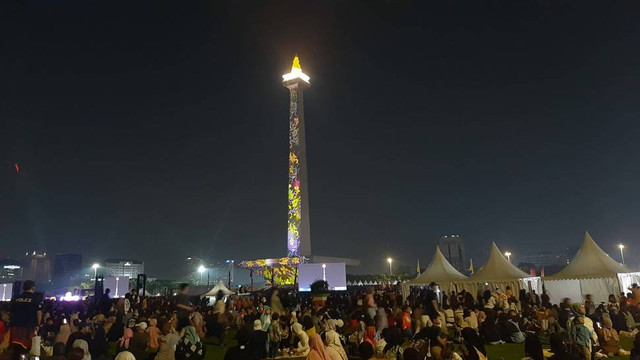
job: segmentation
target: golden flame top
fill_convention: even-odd
[[[292,68],[292,72],[296,69],[301,70],[301,66],[300,65],[298,56],[296,55],[293,60]]]

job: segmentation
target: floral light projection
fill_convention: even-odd
[[[245,261],[239,264],[242,267],[253,270],[253,272],[263,276],[265,280],[270,282],[273,278],[275,285],[290,285],[295,283],[298,265],[304,260],[304,258],[294,257],[284,257],[286,258],[274,259],[264,259],[249,261]]]
[[[288,195],[288,240],[287,245],[289,257],[295,257],[299,256],[300,236],[299,232],[301,220],[301,196],[299,170],[298,150],[299,144],[299,129],[298,106],[298,87],[290,87],[290,108],[289,121],[290,125],[289,132],[289,172]]]

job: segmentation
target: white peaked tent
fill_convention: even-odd
[[[215,297],[217,296],[219,291],[223,292],[224,296],[228,296],[234,293],[226,287],[222,281],[218,281],[218,283],[211,289],[205,293],[200,296],[203,297]]]
[[[544,278],[545,289],[551,299],[552,303],[558,303],[564,298],[570,298],[576,301],[583,300],[585,295],[592,294],[596,303],[608,300],[608,295],[613,294],[617,295],[633,283],[640,282],[640,273],[633,272],[610,257],[600,248],[587,231],[584,242],[582,246],[568,265],[558,273]]]
[[[461,290],[465,287],[460,285],[468,278],[451,265],[442,253],[440,249],[437,246],[435,253],[431,261],[425,270],[415,279],[402,284],[404,296],[409,293],[408,289],[412,286],[426,286],[432,282],[436,282],[439,285],[440,289],[447,292]]]
[[[534,290],[538,293],[541,293],[542,287],[540,277],[532,276],[521,270],[507,260],[494,242],[492,246],[489,257],[485,265],[472,275],[467,282],[474,284],[471,286],[467,286],[467,289],[476,291],[487,289],[493,290],[500,289],[504,291],[508,285],[510,287],[515,295],[521,288],[527,291]]]

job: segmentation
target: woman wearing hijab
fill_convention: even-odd
[[[373,326],[369,326],[368,328],[367,326],[364,336],[363,341],[369,342],[374,348],[375,350],[376,344],[376,339],[375,341],[376,332],[376,328]]]
[[[131,328],[127,328],[126,330],[125,328],[123,335],[118,342],[118,352],[127,351],[129,351],[130,341],[133,336],[133,331]]]
[[[340,337],[336,330],[337,323],[334,319],[330,319],[327,324],[328,330],[325,334],[325,344],[327,348],[331,348],[337,352],[343,360],[349,360],[344,349],[341,342]]]
[[[65,323],[61,325],[58,333],[55,338],[55,343],[61,343],[59,342],[66,344],[68,341],[69,337],[71,333],[71,330],[69,325]]]
[[[130,352],[128,351],[121,351],[115,358],[115,360],[136,360],[135,356]]]
[[[611,319],[605,316],[602,321],[602,328],[598,329],[597,332],[600,344],[604,353],[609,356],[616,355],[624,356],[630,353],[620,347],[620,340],[617,331],[613,327]]]
[[[295,335],[298,337],[299,341],[297,346],[294,350],[296,356],[306,356],[308,353],[310,348],[309,345],[309,337],[303,329],[302,325],[300,323],[296,323],[292,325],[292,329]]]
[[[105,359],[109,358],[109,346],[106,340],[106,334],[104,329],[102,326],[98,326],[95,330],[94,336],[91,342],[90,346],[92,357],[96,360]]]
[[[327,338],[327,334],[328,333],[324,332],[320,335],[322,340],[325,347],[325,349],[331,360],[348,360],[344,358],[343,358],[339,352],[334,348],[330,347]]]
[[[327,352],[321,338],[319,334],[315,334],[310,337],[309,344],[310,350],[307,356],[306,360],[333,360]]]
[[[192,326],[188,326],[184,328],[184,335],[178,344],[176,350],[176,359],[183,360],[201,360],[205,358],[206,348],[201,341],[197,333],[196,329]]]
[[[83,350],[84,354],[83,360],[91,360],[91,354],[89,351],[89,346],[86,340],[80,339],[78,339],[73,342],[72,348],[78,348]]]

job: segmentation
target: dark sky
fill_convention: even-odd
[[[384,271],[389,254],[408,266],[429,260],[440,235],[455,233],[464,237],[477,266],[483,262],[492,240],[517,254],[544,248],[578,247],[587,229],[606,251],[616,255],[615,242],[627,242],[629,261],[638,253],[640,222],[640,5],[631,1],[398,1],[229,1],[11,1],[0,4],[0,207],[0,256],[15,256],[35,247],[51,252],[81,252],[90,260],[123,255],[147,261],[150,276],[170,276],[174,265],[187,255],[207,254],[219,258],[245,259],[286,254],[286,208],[288,93],[279,83],[296,52],[313,85],[305,94],[312,237],[314,253],[366,259],[364,270]],[[18,175],[12,167],[16,161],[22,168]]]

